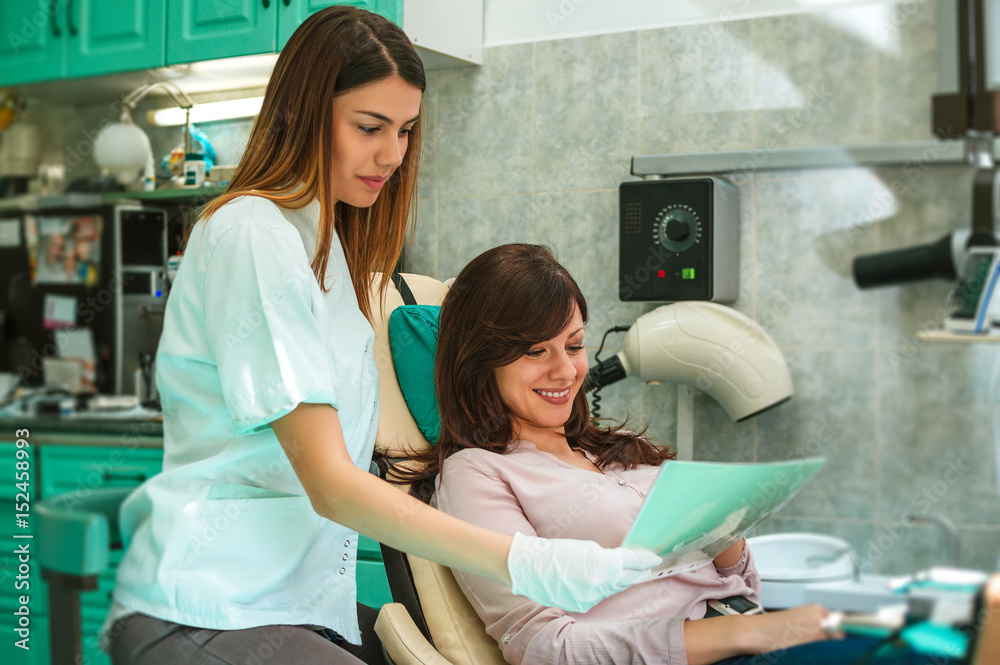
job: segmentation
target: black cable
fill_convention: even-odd
[[[595,354],[594,359],[595,365],[600,363],[600,354],[603,350],[608,335],[612,333],[623,332],[627,332],[631,326],[615,326],[605,331],[599,348]],[[598,385],[592,392],[592,401],[591,414],[593,418],[600,418],[600,406],[601,398],[599,394],[604,385]]]

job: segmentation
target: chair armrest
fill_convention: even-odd
[[[439,654],[418,629],[410,616],[400,603],[389,603],[382,606],[375,624],[375,630],[381,641],[386,652],[395,665],[453,665]]]
[[[36,555],[41,567],[50,571],[77,576],[90,576],[102,574],[108,564],[108,550],[118,533],[117,514],[121,503],[133,488],[100,488],[85,493],[75,492],[57,495],[41,500],[33,507],[37,526]]]

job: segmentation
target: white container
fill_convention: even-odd
[[[855,576],[855,553],[850,544],[840,538],[812,533],[791,533],[760,536],[746,539],[753,553],[756,566],[761,578],[761,602],[766,609],[782,609],[805,604],[806,586],[810,584],[851,581]]]
[[[205,180],[206,165],[203,154],[198,153],[188,153],[185,158],[184,169],[184,187],[201,187]]]

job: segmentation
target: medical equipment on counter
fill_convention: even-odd
[[[955,283],[948,301],[949,315],[944,324],[947,330],[960,333],[987,334],[995,332],[994,327],[1000,324],[1000,300],[997,295],[1000,278],[1000,247],[974,247],[969,250],[959,277]]]
[[[994,140],[1000,129],[1000,91],[990,90],[987,77],[987,19],[984,0],[971,0],[958,3],[958,28],[959,92],[933,95],[932,129],[941,139],[964,139],[966,163],[977,168],[973,185],[971,232],[966,233],[952,232],[932,244],[856,257],[853,266],[854,277],[859,288],[870,288],[934,277],[955,279],[963,262],[962,250],[997,245],[996,230],[996,214],[997,194],[1000,187],[1000,170],[995,165],[993,152]]]
[[[776,343],[754,320],[731,308],[708,302],[679,302],[662,306],[639,317],[629,329],[620,352],[590,368],[584,383],[585,391],[593,391],[629,376],[635,376],[644,382],[674,382],[700,389],[716,399],[733,421],[741,421],[773,407],[791,398],[794,390],[789,369]]]
[[[738,254],[739,192],[734,185],[721,177],[673,177],[649,176],[648,180],[621,183],[619,190],[620,226],[619,271],[619,296],[622,301],[701,301],[734,302],[739,294],[738,276],[739,268]]]

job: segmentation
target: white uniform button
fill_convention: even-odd
[[[344,544],[345,547],[350,547],[351,543],[351,541],[350,540],[346,540]]]
[[[620,479],[618,482],[619,487],[620,486],[624,486],[626,485],[626,481],[624,479]]]
[[[347,553],[345,553],[342,555],[342,559],[346,561],[347,560],[349,559],[349,554]]]
[[[343,567],[339,569],[339,573],[342,575],[346,573],[346,568]]]
[[[646,493],[642,491],[639,492],[639,493],[642,498],[646,497]]]
[[[502,641],[504,644],[508,644],[509,643],[511,638],[510,637],[509,635],[504,635],[502,639]]]

